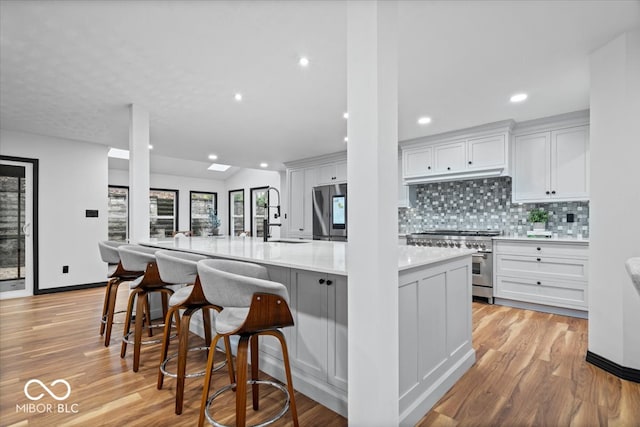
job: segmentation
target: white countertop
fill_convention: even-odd
[[[582,244],[589,245],[589,239],[579,239],[575,237],[547,238],[541,237],[537,238],[522,236],[498,236],[492,238],[495,240],[502,240],[525,241],[531,241],[552,242],[567,243]]]
[[[263,242],[260,238],[242,237],[182,237],[184,238],[152,239],[140,242],[142,245],[161,248],[178,250],[206,255],[299,269],[339,275],[347,275],[347,242],[339,242],[307,240],[302,243]],[[398,245],[398,265],[399,271],[466,256],[476,252],[468,249],[434,248]],[[289,239],[299,242],[300,240]]]
[[[640,294],[640,257],[635,258],[631,258],[626,261],[626,267],[629,274],[637,290]]]

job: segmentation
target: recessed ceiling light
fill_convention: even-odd
[[[129,151],[115,148],[110,148],[109,152],[108,153],[108,157],[114,158],[125,159],[129,160]]]
[[[525,93],[521,93],[511,96],[510,101],[513,103],[521,102],[527,99],[528,95]]]
[[[431,120],[433,120],[429,117],[420,117],[417,122],[422,125],[423,125],[431,123]]]
[[[218,159],[218,156],[214,154],[211,154],[207,157],[211,160],[215,160]]]
[[[301,67],[307,67],[309,64],[309,59],[306,57],[301,57],[298,62]]]
[[[260,163],[260,167],[263,168],[269,167],[268,166],[268,164],[264,162],[262,163]]]
[[[244,96],[240,93],[236,93],[234,96],[234,99],[237,101],[242,101],[243,97]]]
[[[348,119],[349,115],[348,112],[344,112],[346,113],[343,113],[343,117],[344,119]]]
[[[348,142],[348,137],[346,136],[345,135],[344,140],[345,143]]]
[[[153,149],[153,145],[149,144],[148,147],[149,149]]]
[[[231,167],[230,165],[220,164],[216,163],[212,163],[208,168],[208,170],[224,172],[225,171]]]

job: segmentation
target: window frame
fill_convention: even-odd
[[[236,234],[232,232],[232,225],[234,224],[233,207],[233,193],[241,192],[242,194],[243,211],[242,218],[243,219],[242,224],[243,224],[242,228],[241,233],[245,231],[246,217],[246,203],[245,192],[244,188],[240,188],[242,189],[230,190],[228,192],[228,232],[229,236],[233,236]]]
[[[257,236],[257,229],[254,234],[254,204],[255,206],[254,197],[254,190],[266,190],[267,217],[269,212],[269,186],[261,186],[259,187],[254,187],[250,188],[250,228],[251,236],[256,237],[264,237],[262,236]],[[265,231],[268,233],[268,230]]]
[[[193,225],[193,204],[192,206],[193,198],[193,194],[202,194],[213,195],[213,201],[214,213],[218,216],[218,199],[217,192],[199,191],[194,190],[190,190],[189,195],[189,229],[191,233],[196,234]]]
[[[178,231],[179,225],[179,189],[153,188],[149,188],[149,209],[151,205],[151,192],[155,191],[162,192],[171,192],[175,193],[174,202],[174,227],[172,231],[174,233]],[[151,223],[152,217],[150,212],[149,216],[149,220],[150,232],[151,230]],[[166,236],[166,230],[165,232],[165,238]],[[151,238],[151,232],[150,235]]]
[[[127,207],[126,214],[126,224],[125,237],[124,242],[129,242],[130,226],[130,190],[129,186],[118,185],[114,185],[108,184],[108,199],[110,199],[109,191],[111,188],[122,189],[126,189],[126,202],[127,200],[126,207]],[[108,207],[107,212],[107,224],[108,232],[107,234],[110,241],[112,237],[109,237],[109,225],[110,213]]]

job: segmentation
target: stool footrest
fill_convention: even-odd
[[[166,368],[167,363],[172,360],[178,357],[179,353],[174,353],[166,358],[161,364],[160,369],[163,375],[173,378],[177,378],[177,374],[169,371]],[[203,377],[206,372],[206,368],[204,370],[189,374],[185,374],[185,378],[190,378]],[[202,347],[193,347],[188,349],[189,352],[194,351],[209,351],[209,346],[204,346]],[[214,372],[219,370],[226,366],[226,360],[223,361],[214,366],[213,370]]]
[[[268,420],[246,427],[264,427],[272,424],[284,416],[289,409],[290,403],[290,396],[286,387],[278,382],[265,380],[248,380],[247,384],[251,385],[256,384],[267,385],[272,386],[281,391],[285,396],[285,402],[281,410],[273,417]],[[218,422],[212,417],[209,410],[215,398],[223,393],[236,387],[236,383],[233,383],[219,389],[210,397],[205,408],[205,417],[209,423],[216,427],[233,427],[231,426],[225,425]]]
[[[130,336],[136,334],[134,329],[123,336],[122,340],[128,344],[135,345],[135,341],[129,338]],[[162,343],[162,338],[157,339],[149,340],[142,340],[141,343],[143,345]],[[162,323],[163,324],[153,324],[144,327],[145,329],[150,328],[155,329],[160,328],[164,328],[166,324]],[[177,333],[170,336],[169,339],[177,338]]]

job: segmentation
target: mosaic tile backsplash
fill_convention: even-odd
[[[428,229],[482,229],[499,230],[506,236],[525,236],[527,231],[532,229],[532,224],[527,221],[529,210],[541,208],[549,212],[548,230],[560,237],[589,237],[589,202],[560,202],[519,204],[511,202],[511,177],[493,178],[424,184],[416,186],[416,198],[412,208],[399,208],[399,234],[418,232]],[[567,213],[574,213],[574,223],[567,222]]]

